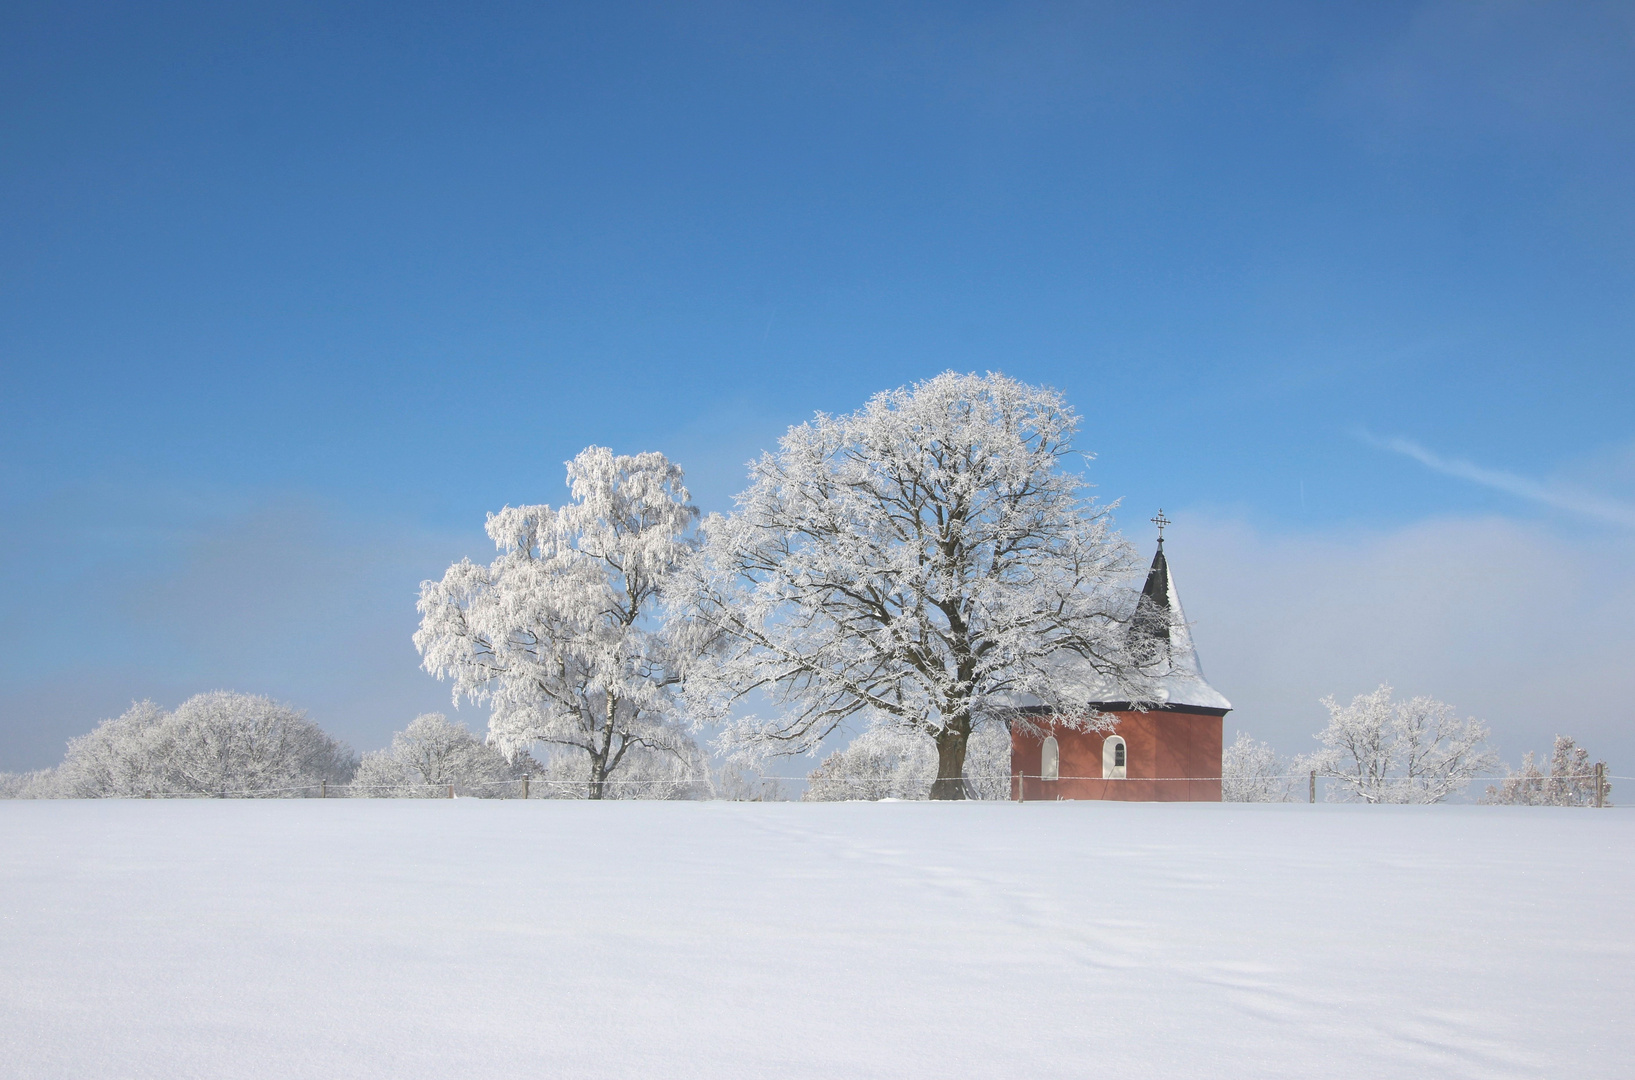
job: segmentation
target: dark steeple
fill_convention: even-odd
[[[1137,630],[1168,642],[1170,621],[1170,578],[1161,537],[1143,589],[1136,619]]]
[[[1133,623],[1133,631],[1168,644],[1170,640],[1171,607],[1170,602],[1171,588],[1168,567],[1163,545],[1163,528],[1171,523],[1160,510],[1155,518],[1151,519],[1158,528],[1157,550],[1144,586]]]

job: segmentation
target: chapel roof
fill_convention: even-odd
[[[1129,632],[1133,635],[1147,635],[1151,640],[1146,649],[1154,658],[1150,673],[1155,679],[1154,704],[1161,709],[1183,710],[1193,708],[1222,713],[1231,709],[1231,703],[1205,680],[1192,638],[1190,626],[1185,617],[1160,535],[1157,548]],[[1118,703],[1097,703],[1104,707]]]

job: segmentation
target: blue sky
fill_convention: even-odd
[[[174,701],[220,685],[288,698],[364,749],[445,698],[408,645],[417,583],[462,554],[482,558],[485,511],[563,498],[562,462],[589,443],[671,453],[708,509],[727,509],[747,461],[792,423],[944,369],[992,370],[1060,387],[1082,413],[1093,478],[1144,546],[1159,505],[1178,519],[1172,551],[1206,664],[1250,730],[1299,751],[1319,724],[1314,692],[1352,695],[1385,680],[1480,711],[1511,761],[1552,736],[1568,701],[1591,748],[1631,758],[1635,590],[1635,13],[1622,4],[1014,4],[388,5],[334,4],[9,7],[0,24],[0,770],[50,764],[65,740],[139,696]]]

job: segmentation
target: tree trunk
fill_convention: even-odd
[[[966,796],[963,770],[966,756],[969,722],[961,724],[949,724],[936,737],[938,753],[938,774],[929,796],[931,800],[964,800]]]
[[[606,696],[604,724],[600,740],[600,750],[591,752],[591,766],[588,799],[599,800],[603,798],[607,773],[608,760],[612,752],[611,742],[615,721],[617,700],[611,693]]]

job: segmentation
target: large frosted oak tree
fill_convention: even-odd
[[[490,740],[511,756],[538,742],[586,756],[589,797],[598,800],[628,754],[637,747],[692,760],[692,741],[676,719],[673,699],[679,678],[678,643],[687,628],[660,608],[661,597],[678,564],[695,544],[689,533],[698,518],[679,469],[658,452],[618,457],[606,448],[589,447],[567,465],[573,503],[557,508],[544,505],[505,508],[488,518],[487,529],[501,555],[486,567],[467,560],[452,565],[441,580],[423,582],[419,604],[421,625],[414,639],[429,673],[452,680],[454,697],[491,704]]]
[[[717,634],[717,648],[688,682],[697,715],[723,720],[725,745],[748,755],[805,752],[848,721],[929,735],[938,753],[931,798],[961,799],[968,738],[976,726],[1017,716],[1020,703],[1044,703],[1068,722],[1099,725],[1091,700],[1150,701],[1151,686],[1128,646],[1129,579],[1139,566],[1068,462],[1078,418],[1057,392],[1004,377],[946,374],[877,396],[855,414],[824,416],[790,429],[777,451],[752,464],[751,482],[731,516],[712,515],[704,524],[705,548],[692,564],[691,617]],[[774,703],[776,716],[732,715],[757,693]]]

